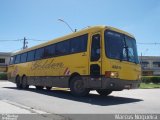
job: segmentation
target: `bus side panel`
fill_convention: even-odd
[[[84,53],[74,53],[76,54],[67,55],[45,59],[32,62],[26,63],[19,65],[18,69],[22,72],[18,73],[21,75],[19,76],[26,75],[28,79],[28,84],[32,85],[43,86],[62,87],[69,87],[69,80],[70,76],[74,73],[77,73],[83,77],[84,76],[88,75],[88,56],[87,52],[82,52]]]
[[[58,76],[60,78],[58,79],[55,77],[53,77],[52,81],[53,85],[53,86],[64,87],[69,87],[69,80],[70,76],[74,73],[77,73],[82,76],[84,75],[88,75],[88,63],[87,52],[83,53],[78,53],[70,55],[68,55],[57,57],[54,58],[53,65],[54,67],[49,68],[51,69],[46,69],[46,76],[54,76]]]

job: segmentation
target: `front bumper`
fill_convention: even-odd
[[[106,78],[102,78],[102,89],[111,89],[117,91],[115,90],[119,91],[117,90],[130,89],[134,89],[139,88],[141,81],[139,80],[126,80],[116,79]]]
[[[134,89],[139,88],[141,81],[142,80],[127,80],[117,79],[102,77],[101,80],[98,80],[90,79],[88,83],[88,87],[92,89],[92,88],[95,89],[109,89],[115,91],[119,91],[125,89]]]

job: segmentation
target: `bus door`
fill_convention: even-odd
[[[89,86],[95,88],[97,88],[101,87],[101,79],[102,67],[101,69],[102,65],[102,61],[101,54],[102,54],[101,45],[102,41],[101,43],[101,35],[98,31],[98,33],[95,33],[91,35],[90,53],[90,65],[89,63],[90,67],[89,66],[90,75]]]

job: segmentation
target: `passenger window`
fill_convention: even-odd
[[[85,35],[74,38],[70,40],[71,47],[70,48],[70,52],[72,53],[85,52],[87,50],[87,46],[88,36],[87,34]]]
[[[91,53],[91,61],[98,61],[100,57],[100,35],[98,34],[94,35],[92,37]]]
[[[28,54],[27,58],[27,62],[34,61],[35,50],[33,51],[29,51]]]
[[[79,39],[78,41],[75,37],[74,39],[71,39],[71,45],[70,52],[72,53],[76,53],[81,51],[80,46],[79,42],[80,44]]]
[[[65,41],[64,41],[56,44],[56,50],[55,48],[56,52],[55,50],[56,54],[57,55],[59,55],[57,56],[62,55],[69,54],[70,44],[69,45],[69,40]]]
[[[44,48],[39,48],[41,49],[37,49],[35,53],[35,60],[38,60],[44,58]]]
[[[81,36],[80,39],[81,43],[80,41],[81,47],[81,51],[83,52],[87,51],[87,46],[88,38],[88,34]]]
[[[45,46],[44,56],[45,58],[54,56],[55,54],[55,45],[53,44],[54,45],[50,45],[46,47]]]
[[[15,61],[15,65],[16,64],[20,63],[20,55],[16,55]]]
[[[27,53],[23,53],[21,56],[21,63],[27,62],[26,61],[27,57]]]

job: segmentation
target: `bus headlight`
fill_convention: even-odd
[[[118,78],[119,75],[118,72],[111,72],[111,78]]]
[[[119,76],[118,72],[114,71],[106,71],[105,74],[106,77],[111,78],[118,78]]]

